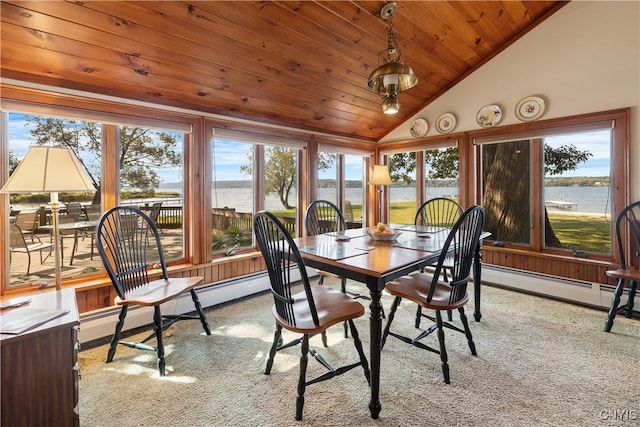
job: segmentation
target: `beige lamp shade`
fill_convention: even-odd
[[[389,171],[387,165],[374,165],[370,176],[369,183],[371,185],[390,185],[393,183],[390,177]]]
[[[63,147],[37,146],[31,146],[25,156],[11,175],[1,191],[5,193],[46,193],[69,192],[80,192],[97,191],[83,166],[71,150]]]

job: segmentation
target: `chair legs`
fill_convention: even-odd
[[[396,296],[392,304],[385,328],[382,335],[381,344],[381,348],[383,348],[389,335],[393,336],[408,344],[440,355],[442,372],[445,383],[450,384],[448,357],[445,344],[445,339],[444,328],[446,327],[465,334],[472,355],[477,356],[477,352],[469,326],[467,317],[463,307],[458,308],[463,329],[443,321],[441,310],[435,310],[435,317],[420,313],[420,317],[426,317],[436,324],[423,331],[415,338],[411,338],[395,333],[390,330],[397,309],[402,299],[401,297]],[[419,341],[437,330],[439,349],[435,349]],[[415,321],[418,322],[418,317]]]
[[[628,295],[628,299],[626,304],[619,306],[624,288],[625,279],[619,279],[613,296],[611,306],[609,310],[604,329],[605,332],[610,332],[614,322],[614,320],[618,312],[624,312],[626,317],[629,318],[634,314],[634,301],[637,290],[637,281],[630,281],[630,285]]]
[[[160,376],[165,376],[165,357],[163,339],[163,321],[161,313],[160,306],[154,306],[154,330],[157,343],[157,356],[158,360],[157,362]]]
[[[353,320],[349,320],[345,323],[348,323],[356,350],[359,356],[359,362],[354,363],[336,368],[334,368],[314,349],[309,346],[310,334],[305,334],[300,338],[292,341],[286,344],[282,344],[282,326],[276,324],[273,343],[270,349],[265,369],[265,375],[270,374],[276,353],[281,350],[301,343],[300,369],[297,388],[296,407],[295,419],[299,421],[302,417],[305,399],[304,396],[307,386],[319,382],[324,381],[349,371],[361,365],[367,382],[370,386],[371,377],[368,361],[364,352],[361,341]],[[309,354],[317,361],[326,368],[326,372],[310,380],[306,379]]]
[[[211,335],[210,327],[202,309],[198,296],[194,289],[190,289],[191,295],[198,316],[186,315],[163,316],[159,305],[154,307],[153,326],[153,332],[146,338],[139,342],[128,342],[120,340],[120,336],[124,323],[128,308],[127,304],[122,306],[116,326],[114,334],[112,337],[106,360],[106,364],[113,361],[118,344],[126,345],[125,346],[142,350],[154,351],[157,353],[158,363],[157,361],[160,376],[165,376],[165,356],[163,340],[163,332],[175,322],[182,319],[194,319],[199,318],[206,334]],[[156,339],[156,347],[149,346],[145,343],[154,336]]]
[[[119,342],[120,334],[124,324],[124,320],[127,314],[128,306],[124,305],[121,308],[121,309],[114,333],[111,340],[110,346],[106,360],[106,363],[110,363],[115,355],[116,349]]]
[[[195,289],[191,289],[190,291],[193,302],[197,312],[206,335],[211,335],[211,333],[209,325],[205,315],[202,309],[201,304],[197,295]]]

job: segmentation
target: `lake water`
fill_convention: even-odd
[[[545,201],[561,201],[576,203],[577,205],[568,211],[572,212],[606,214],[610,214],[610,205],[608,201],[609,187],[547,187]],[[242,212],[250,212],[252,208],[252,195],[250,189],[226,188],[217,188],[217,200],[214,193],[214,207],[216,199],[218,202],[217,207],[233,207]],[[411,201],[415,200],[415,188],[393,187],[390,192],[391,198],[391,203]],[[457,188],[440,187],[427,189],[427,199],[435,197],[450,197],[459,195]],[[363,197],[363,188],[346,188],[345,198],[355,204],[361,204]],[[268,195],[265,200],[265,207],[269,210],[279,210],[284,208],[276,195]],[[336,197],[336,190],[332,188],[321,188],[318,192],[319,198],[335,201]],[[548,207],[549,211],[567,211],[559,208]],[[295,201],[295,193],[292,193],[290,200]]]
[[[558,211],[604,214],[610,214],[610,205],[608,201],[609,187],[547,187],[545,201],[564,201],[578,204],[570,210],[565,210],[549,207],[549,211]],[[252,188],[219,188],[212,191],[213,206],[220,208],[225,207],[234,208],[240,212],[252,212]],[[391,187],[391,202],[403,202],[415,200],[415,188],[399,187]],[[427,188],[427,199],[435,197],[457,197],[458,190],[454,187]],[[363,188],[347,188],[345,193],[346,199],[357,205],[362,204]],[[277,195],[269,194],[265,200],[265,206],[267,210],[279,210],[284,209]],[[336,197],[336,190],[332,188],[321,188],[318,192],[319,198],[335,201]],[[171,200],[163,200],[163,205],[182,205],[181,200],[175,198]],[[143,200],[127,201],[133,204],[137,205],[153,202],[152,198]],[[12,207],[17,210],[33,208],[38,206],[17,205]],[[290,201],[295,201],[295,192],[291,194]]]

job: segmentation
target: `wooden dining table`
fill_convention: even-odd
[[[378,419],[381,409],[381,403],[379,398],[380,384],[381,349],[381,337],[383,313],[381,296],[387,282],[402,276],[436,263],[449,232],[446,228],[391,224],[389,227],[400,233],[394,241],[378,241],[371,238],[363,228],[327,233],[322,235],[302,237],[294,239],[307,266],[331,273],[366,284],[371,295],[370,310],[370,342],[371,396],[369,406],[372,419]],[[480,322],[481,243],[476,250],[474,266],[474,319]],[[481,238],[487,237],[490,233],[482,233]]]

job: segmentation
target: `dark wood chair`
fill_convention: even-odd
[[[478,245],[484,221],[484,209],[477,205],[466,210],[451,230],[444,245],[433,274],[416,272],[388,283],[385,290],[395,297],[388,318],[382,337],[382,348],[385,344],[386,338],[390,335],[416,347],[440,354],[442,369],[445,383],[450,384],[448,360],[445,344],[444,326],[465,334],[472,355],[477,355],[476,349],[464,310],[464,306],[468,301],[467,286],[470,280],[474,254]],[[390,330],[398,307],[403,297],[419,305],[424,309],[435,310],[435,317],[427,316],[436,323],[423,331],[416,338],[410,338]],[[443,322],[441,311],[458,310],[462,324],[462,329],[448,322]],[[439,350],[421,342],[419,342],[437,329]],[[453,266],[450,271],[449,281],[443,281],[441,272],[448,257],[453,258]]]
[[[298,394],[296,402],[296,420],[302,420],[305,389],[309,385],[335,377],[359,366],[363,368],[367,382],[370,382],[370,369],[353,319],[363,316],[365,311],[363,305],[341,292],[326,286],[311,286],[306,271],[304,262],[295,243],[281,222],[272,214],[262,210],[254,216],[254,230],[257,242],[267,266],[274,302],[272,310],[276,325],[276,330],[266,365],[265,374],[270,374],[277,352],[301,343],[300,371],[297,390]],[[334,369],[315,349],[309,347],[309,338],[314,335],[324,333],[330,326],[347,321],[349,325],[355,346],[360,361]],[[327,370],[311,380],[305,379],[309,353]],[[282,328],[292,332],[302,334],[302,337],[285,344],[282,338]],[[301,291],[297,292],[301,283]]]
[[[605,324],[604,331],[610,333],[617,313],[623,313],[628,318],[640,314],[640,311],[634,309],[634,300],[637,290],[637,285],[640,280],[640,271],[637,270],[640,265],[640,201],[627,206],[618,216],[615,224],[616,231],[616,235],[620,257],[620,266],[618,269],[606,271],[607,276],[615,279],[617,282],[612,301]],[[626,304],[620,305],[625,286],[628,286],[628,295]],[[628,235],[628,241],[623,237]]]
[[[443,227],[449,229],[454,226],[462,214],[464,210],[455,200],[443,197],[439,197],[430,199],[423,203],[417,211],[414,220],[414,224],[433,227]],[[452,260],[448,259],[443,266],[442,273],[444,281],[448,280],[447,270],[452,267]],[[419,304],[416,312],[415,327],[419,329],[422,317],[422,308]],[[452,314],[448,311],[448,320],[452,321]]]
[[[332,232],[348,230],[347,223],[343,214],[339,208],[332,202],[325,200],[316,200],[309,205],[306,210],[304,219],[306,232],[307,236],[312,236]],[[355,298],[360,298],[370,300],[369,296],[347,291],[346,286],[346,279],[326,272],[319,271],[320,277],[319,285],[323,285],[324,276],[339,278],[341,282],[341,289],[343,293],[347,293]]]
[[[341,210],[332,202],[325,200],[317,200],[308,205],[306,210],[304,220],[307,236],[313,236],[331,232],[344,231],[348,228],[346,220]],[[347,279],[324,271],[318,270],[319,280],[318,284],[323,286],[325,277],[332,277],[340,280],[341,286],[341,291],[350,295],[355,298],[360,298],[370,300],[369,296],[347,291],[346,286]],[[348,336],[348,328],[345,322],[344,329],[345,338]]]
[[[416,225],[451,228],[457,221],[463,213],[463,208],[454,200],[449,198],[440,197],[430,199],[423,203],[417,211],[415,216],[414,223]]]
[[[102,215],[96,231],[96,242],[98,251],[110,279],[118,295],[115,299],[115,304],[122,307],[108,353],[106,363],[112,362],[118,343],[129,347],[157,352],[159,372],[161,376],[165,376],[165,358],[162,332],[180,319],[199,319],[207,335],[211,334],[209,326],[194,288],[203,283],[204,277],[168,278],[165,258],[158,231],[153,222],[146,214],[134,207],[116,207],[109,210]],[[154,332],[139,343],[120,341],[120,336],[124,323],[128,308],[135,305],[154,307],[153,324]],[[197,315],[162,315],[160,305],[177,298],[186,292],[190,293]],[[145,343],[153,337],[157,338],[155,348]],[[156,273],[160,278],[151,279]]]

